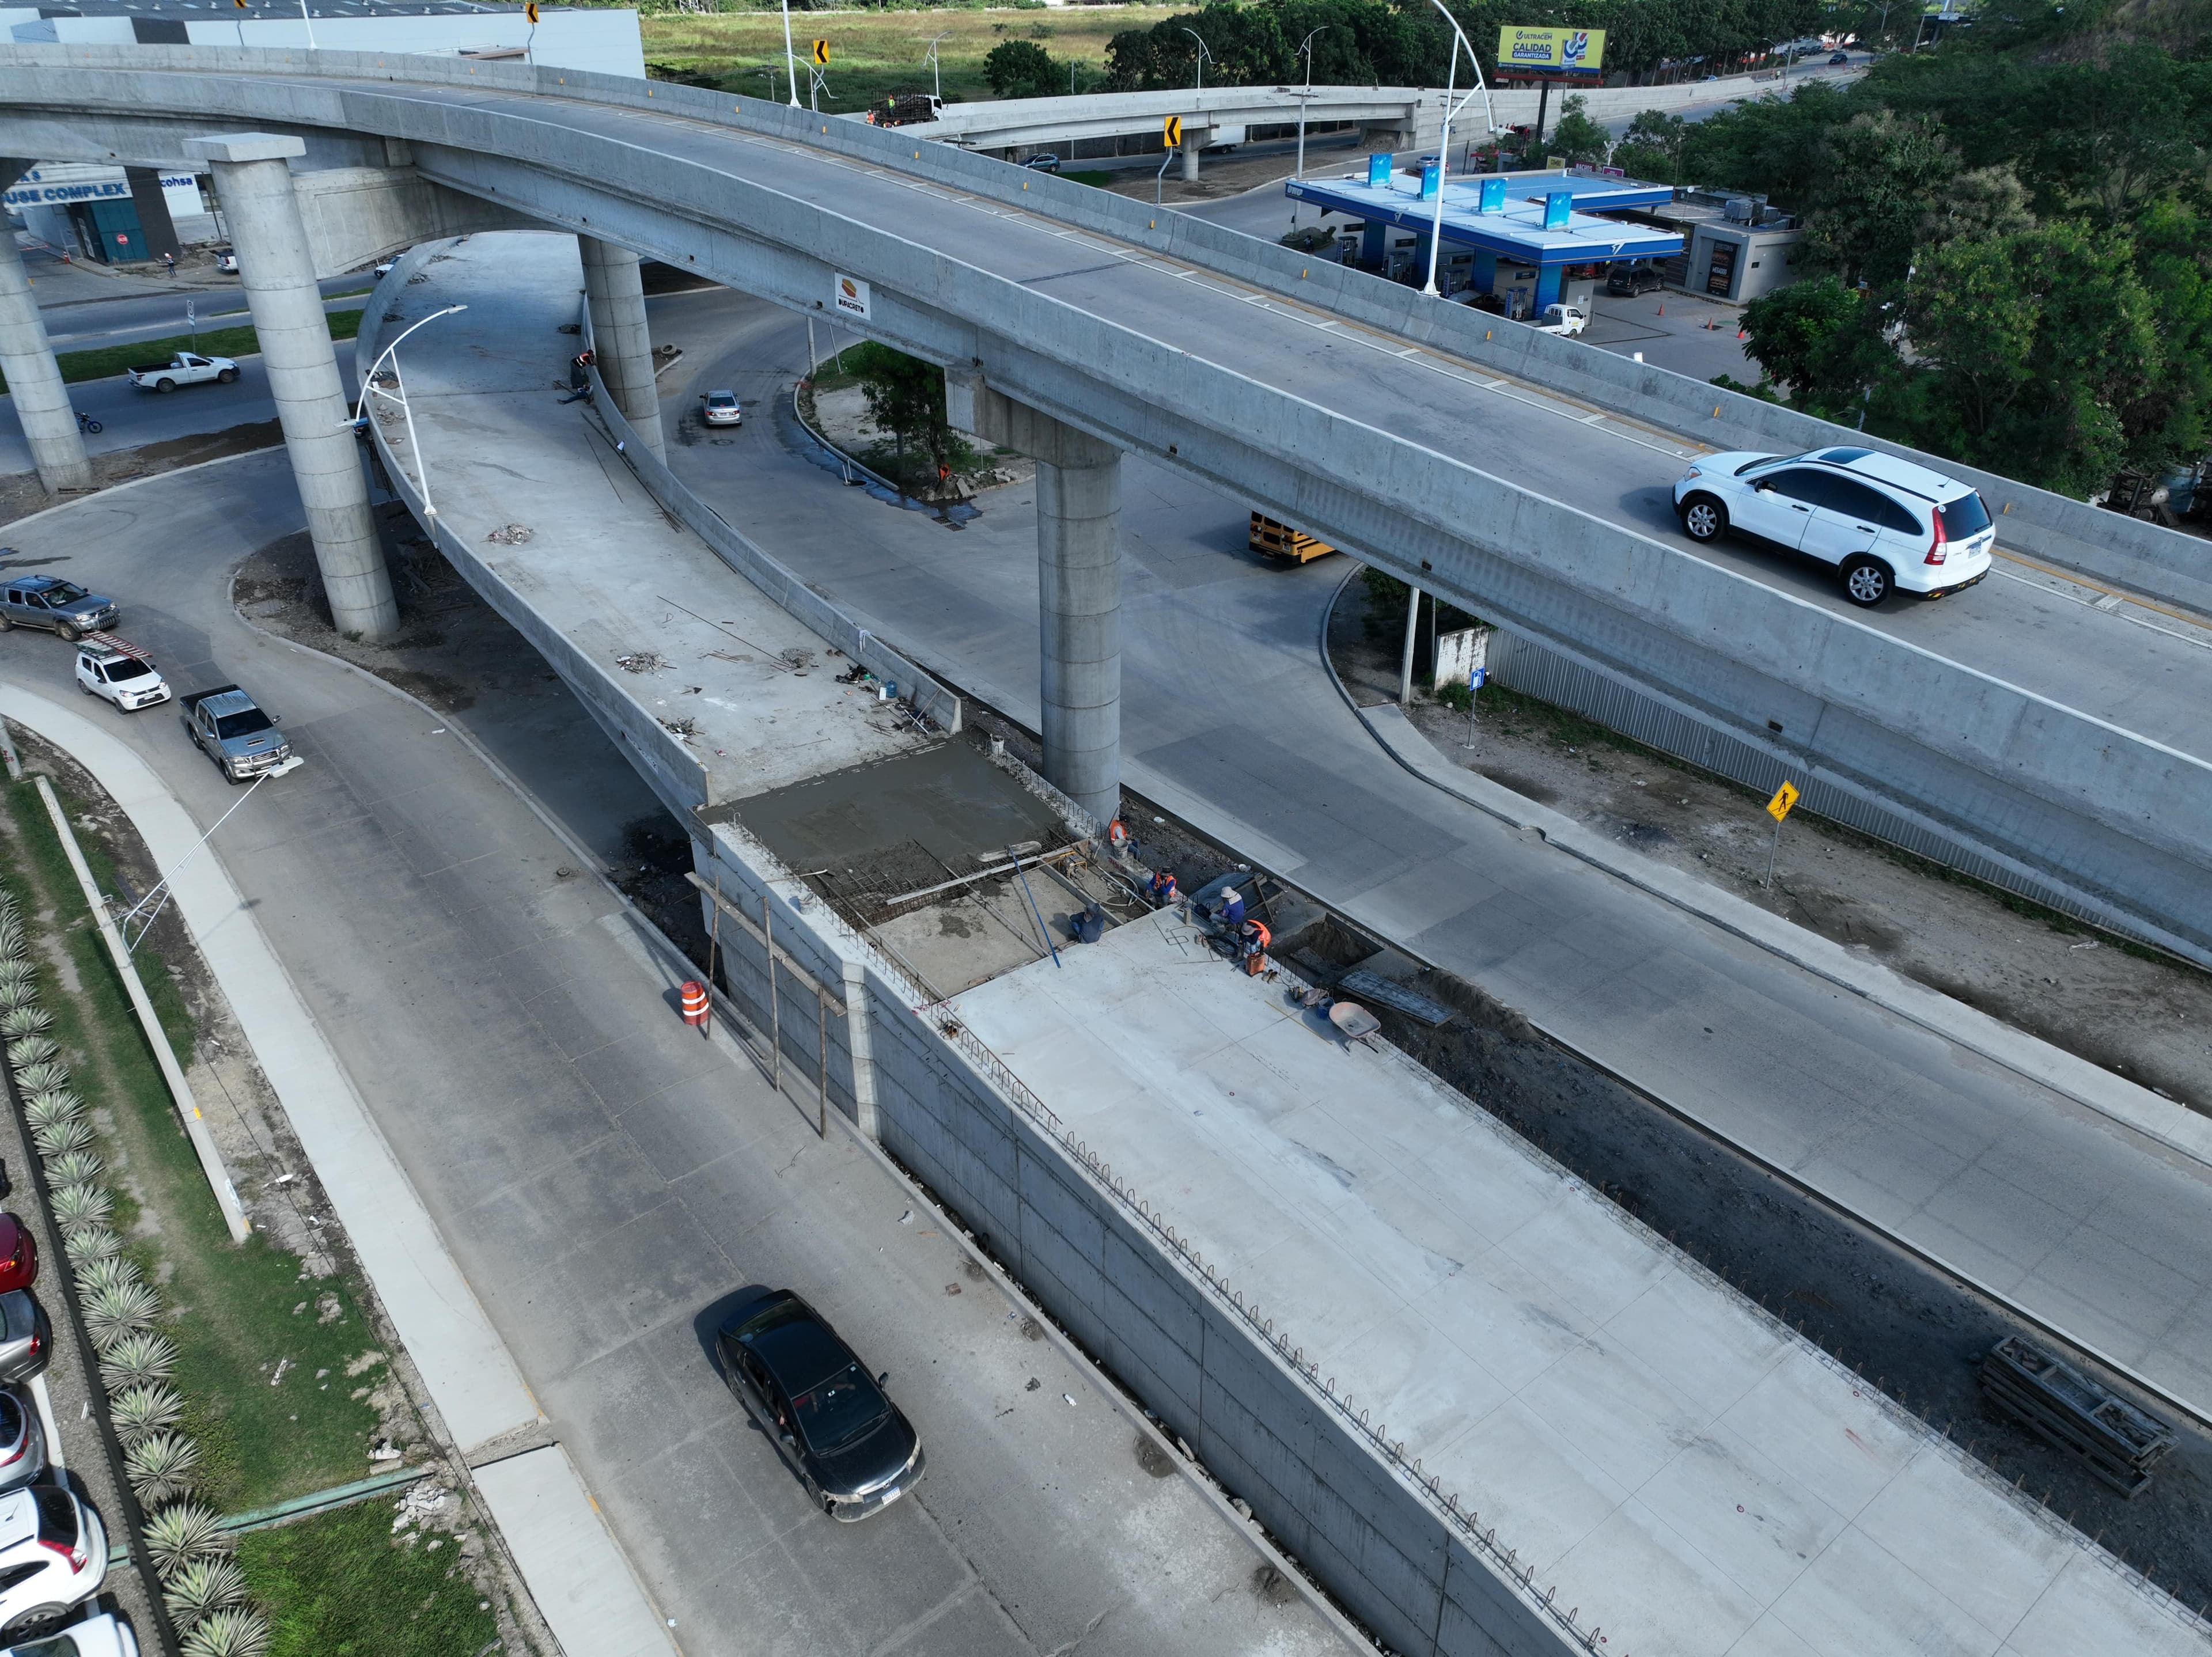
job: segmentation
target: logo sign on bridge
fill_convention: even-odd
[[[1766,805],[1766,811],[1778,825],[1784,820],[1800,798],[1800,791],[1793,784],[1784,780]]]
[[[833,306],[837,312],[861,321],[870,320],[871,316],[870,287],[866,282],[838,273],[834,278],[833,289]]]
[[[1501,27],[1497,66],[1504,70],[1595,78],[1601,71],[1606,31],[1510,27]]]
[[[811,41],[811,60],[816,65],[825,66],[830,63],[829,42],[825,39],[817,39]]]
[[[1165,148],[1171,149],[1179,147],[1182,142],[1182,124],[1181,117],[1170,115],[1165,118],[1164,123],[1164,143]]]

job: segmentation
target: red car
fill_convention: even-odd
[[[35,1241],[28,1227],[14,1213],[0,1212],[0,1294],[31,1288],[37,1278],[39,1265]]]

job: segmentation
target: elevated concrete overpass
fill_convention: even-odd
[[[1098,814],[1118,798],[1118,653],[1113,521],[1119,452],[1139,450],[1221,486],[1476,611],[1806,784],[1809,804],[2194,956],[2212,960],[2212,867],[2201,825],[2212,817],[2212,768],[2203,758],[1957,665],[1931,651],[1465,463],[1543,446],[1498,391],[1517,373],[1584,399],[1589,422],[1680,458],[1710,446],[1808,447],[1838,435],[1818,422],[1412,296],[1404,289],[1097,191],[886,131],[696,89],[490,65],[150,48],[19,48],[0,61],[0,150],[166,164],[211,131],[263,127],[294,136],[297,170],[368,167],[714,277],[949,366],[969,419],[1058,446],[1040,537],[1048,572],[1044,721],[1053,780]],[[2185,604],[2212,598],[2185,539],[1992,477],[1981,481],[2015,547]],[[599,294],[616,315],[636,290],[616,258]],[[620,349],[609,381],[645,394]]]

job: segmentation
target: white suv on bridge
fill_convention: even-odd
[[[1700,458],[1674,486],[1674,500],[1686,534],[1702,544],[1717,540],[1731,528],[1788,548],[1837,568],[1849,601],[1869,609],[1881,603],[1896,589],[1933,600],[1984,580],[1991,562],[1995,529],[1985,503],[1972,487],[1915,464],[1862,447],[1835,446],[1791,457],[1733,452]]]

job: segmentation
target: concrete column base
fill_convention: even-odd
[[[369,507],[367,482],[325,312],[310,246],[286,161],[305,153],[304,141],[294,136],[245,133],[186,140],[186,155],[210,162],[239,257],[240,271],[337,631],[370,640],[389,640],[399,630],[397,608],[381,543]]]
[[[948,416],[954,427],[1036,458],[1041,629],[1040,704],[1045,778],[1103,824],[1119,815],[1120,689],[1119,449],[991,390],[977,376],[947,371]]]
[[[27,275],[19,246],[12,232],[0,234],[0,367],[42,485],[50,492],[89,487],[92,476],[82,437]],[[11,159],[0,163],[0,172],[10,185],[30,165]]]
[[[1185,182],[1194,183],[1200,179],[1200,156],[1203,141],[1203,134],[1187,131],[1181,152],[1181,177]]]
[[[576,238],[582,262],[598,367],[609,394],[655,458],[665,458],[651,339],[642,294],[640,257],[626,249],[580,234]]]

